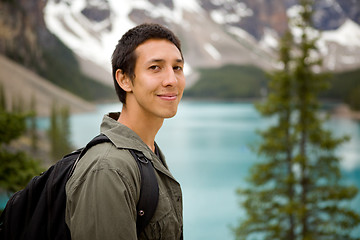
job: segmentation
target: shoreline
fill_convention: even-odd
[[[360,121],[360,111],[357,111],[351,110],[349,106],[345,104],[341,103],[342,104],[338,104],[332,109],[331,114],[332,116],[337,117],[350,119],[358,121]]]
[[[351,119],[353,120],[360,121],[360,111],[356,111],[351,109],[347,104],[335,101],[329,100],[320,100],[321,105],[325,105],[329,104],[332,106],[326,110],[331,116],[336,117]],[[182,101],[207,102],[231,103],[252,103],[261,102],[262,98],[249,98],[227,99],[205,98],[183,97]]]

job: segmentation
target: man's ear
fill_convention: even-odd
[[[132,84],[130,79],[126,73],[125,75],[121,69],[117,69],[116,73],[115,74],[116,79],[119,86],[126,92],[132,92]]]

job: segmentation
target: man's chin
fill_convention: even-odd
[[[167,119],[171,118],[175,116],[177,112],[177,110],[173,111],[170,111],[166,113],[163,114],[163,118],[166,119]]]

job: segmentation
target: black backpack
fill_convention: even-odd
[[[78,161],[85,153],[89,149],[93,146],[105,142],[111,142],[105,135],[100,134],[88,143],[85,148],[79,149],[65,156],[59,161],[39,176],[34,177],[24,189],[15,193],[9,200],[0,218],[0,240],[36,240],[41,239],[58,240],[71,239],[70,232],[65,222],[66,195],[65,190],[65,186],[67,181],[72,174]],[[159,189],[153,167],[149,160],[140,152],[130,149],[128,149],[138,164],[141,175],[141,183],[140,198],[137,207],[138,216],[136,225],[138,237],[153,216],[157,205]]]

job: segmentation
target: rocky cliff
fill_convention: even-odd
[[[44,18],[44,11],[47,1],[45,0],[2,0],[0,3],[0,54],[4,55],[36,73],[47,80],[79,96],[88,100],[102,99],[108,97],[113,98],[113,90],[98,83],[83,74],[80,70],[79,64],[71,49],[64,45],[54,34],[49,31]],[[8,78],[4,80],[10,81]]]
[[[4,54],[21,63],[28,67],[34,67],[34,62],[38,62],[40,65],[44,65],[45,63],[42,57],[43,51],[41,46],[46,47],[50,45],[48,44],[54,43],[54,37],[48,30],[45,24],[43,14],[43,10],[46,4],[46,1],[31,0],[8,0],[6,1],[0,1],[0,53]]]
[[[189,66],[185,69],[191,70],[200,67],[219,66],[225,64],[252,64],[267,70],[274,67],[276,55],[275,51],[278,39],[288,26],[287,20],[297,3],[297,0],[156,0],[136,0],[132,1],[118,0],[49,0],[45,10],[45,21],[49,29],[60,38],[81,57],[92,61],[109,70],[110,66],[109,60],[116,42],[127,29],[143,22],[155,22],[167,25],[177,33],[183,42],[185,57]],[[325,70],[338,71],[360,67],[360,5],[359,0],[317,0],[315,7],[314,25],[319,30],[323,30],[323,36],[319,42],[319,47],[324,58],[324,64]]]

